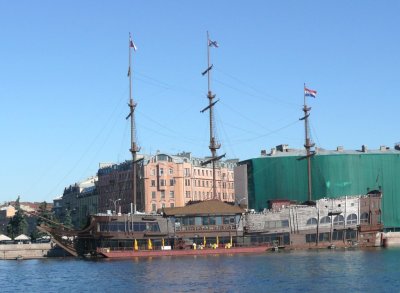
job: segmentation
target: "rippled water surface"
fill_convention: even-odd
[[[247,255],[171,257],[141,259],[117,260],[50,259],[38,260],[0,261],[0,292],[7,292],[400,292],[400,249],[373,249],[371,250],[314,250]]]

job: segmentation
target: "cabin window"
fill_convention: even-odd
[[[306,224],[309,225],[316,225],[318,222],[316,218],[311,218],[309,219],[308,219]]]
[[[345,234],[346,240],[349,239],[356,239],[357,237],[356,231],[354,230],[346,230]]]
[[[347,223],[348,225],[352,225],[357,224],[357,215],[355,214],[351,214],[347,216]]]
[[[327,224],[331,222],[331,218],[329,216],[325,216],[321,218],[320,223],[321,224]]]
[[[360,223],[364,224],[368,224],[369,222],[369,216],[367,212],[363,213],[362,212],[360,219]]]
[[[306,234],[306,243],[312,243],[316,242],[316,234]]]
[[[338,215],[334,218],[333,223],[335,225],[343,225],[344,223],[344,217],[342,215]]]
[[[332,236],[332,240],[342,240],[343,238],[343,231],[333,231]]]
[[[329,241],[329,237],[330,233],[328,232],[324,233],[320,233],[319,236],[319,241],[321,242],[325,242]]]
[[[226,216],[224,217],[223,218],[223,224],[233,224],[235,223],[235,219],[234,216]]]

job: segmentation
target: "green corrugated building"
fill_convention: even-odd
[[[397,144],[394,150],[383,146],[378,150],[369,150],[364,145],[360,151],[345,151],[342,147],[338,147],[336,151],[329,151],[317,148],[314,156],[311,157],[312,189],[312,199],[314,200],[326,197],[338,197],[348,195],[356,195],[365,194],[369,191],[381,189],[383,193],[382,211],[385,228],[400,228],[400,148]],[[247,195],[249,208],[259,211],[267,207],[267,201],[271,199],[289,199],[301,202],[306,201],[308,197],[307,172],[307,161],[304,157],[306,151],[289,149],[286,145],[281,145],[271,151],[270,155],[263,152],[261,157],[240,162],[239,168],[247,168],[243,173],[247,175]]]

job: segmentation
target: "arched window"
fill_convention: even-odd
[[[333,223],[335,225],[343,225],[344,223],[344,216],[340,215],[338,215],[334,218]]]
[[[365,213],[361,214],[360,219],[360,223],[367,224],[369,223],[369,215],[366,211]]]
[[[351,214],[347,216],[347,224],[349,225],[353,224],[357,224],[357,215],[355,214]]]
[[[308,219],[308,220],[306,224],[309,225],[316,225],[318,223],[316,218],[312,218]]]
[[[329,216],[325,216],[320,219],[320,224],[327,224],[331,222],[331,218]]]

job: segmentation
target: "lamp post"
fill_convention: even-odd
[[[114,206],[114,210],[117,215],[116,208],[116,203],[122,199],[120,198],[115,200],[109,199],[112,203],[113,201]]]

